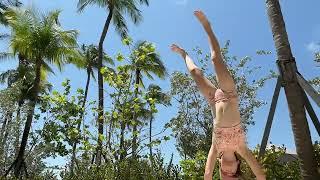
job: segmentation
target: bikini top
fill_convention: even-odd
[[[214,96],[212,95],[210,99],[212,103],[213,102],[217,103],[222,102],[224,102],[230,100],[232,98],[237,98],[238,96],[236,92],[234,91],[224,91],[221,89],[217,89],[215,92]]]

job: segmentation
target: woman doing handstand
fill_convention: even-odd
[[[189,56],[185,51],[185,50],[174,44],[170,47],[173,51],[181,55],[184,60],[189,71],[192,77],[195,81],[200,92],[206,99],[209,103],[216,117],[213,123],[214,123],[212,137],[212,144],[208,156],[205,169],[204,180],[211,180],[213,175],[213,171],[217,157],[219,158],[220,166],[220,176],[223,180],[230,179],[238,179],[240,176],[240,161],[237,156],[238,153],[248,164],[258,180],[265,180],[266,178],[264,171],[256,159],[246,145],[245,134],[241,125],[239,107],[239,100],[236,91],[236,86],[232,77],[225,64],[224,63],[219,44],[212,30],[209,22],[203,12],[199,11],[194,11],[195,15],[202,25],[208,36],[211,52],[211,59],[216,73],[216,77],[220,88],[217,88],[203,75],[202,70],[197,67]]]

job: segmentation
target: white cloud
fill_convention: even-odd
[[[320,51],[320,43],[311,42],[311,44],[310,42],[307,46],[307,49],[312,52],[315,52]]]
[[[177,2],[174,2],[178,5],[187,5],[188,1],[189,0],[174,0]]]

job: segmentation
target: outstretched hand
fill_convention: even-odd
[[[177,53],[183,56],[187,54],[186,53],[185,50],[178,46],[179,45],[173,44],[172,43],[171,48],[172,51]]]

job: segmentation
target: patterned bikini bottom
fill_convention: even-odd
[[[214,137],[217,150],[219,154],[224,151],[229,150],[233,151],[237,151],[239,145],[243,143],[246,143],[245,137],[245,133],[241,125],[241,123],[231,127],[214,127],[213,132],[214,130]]]

